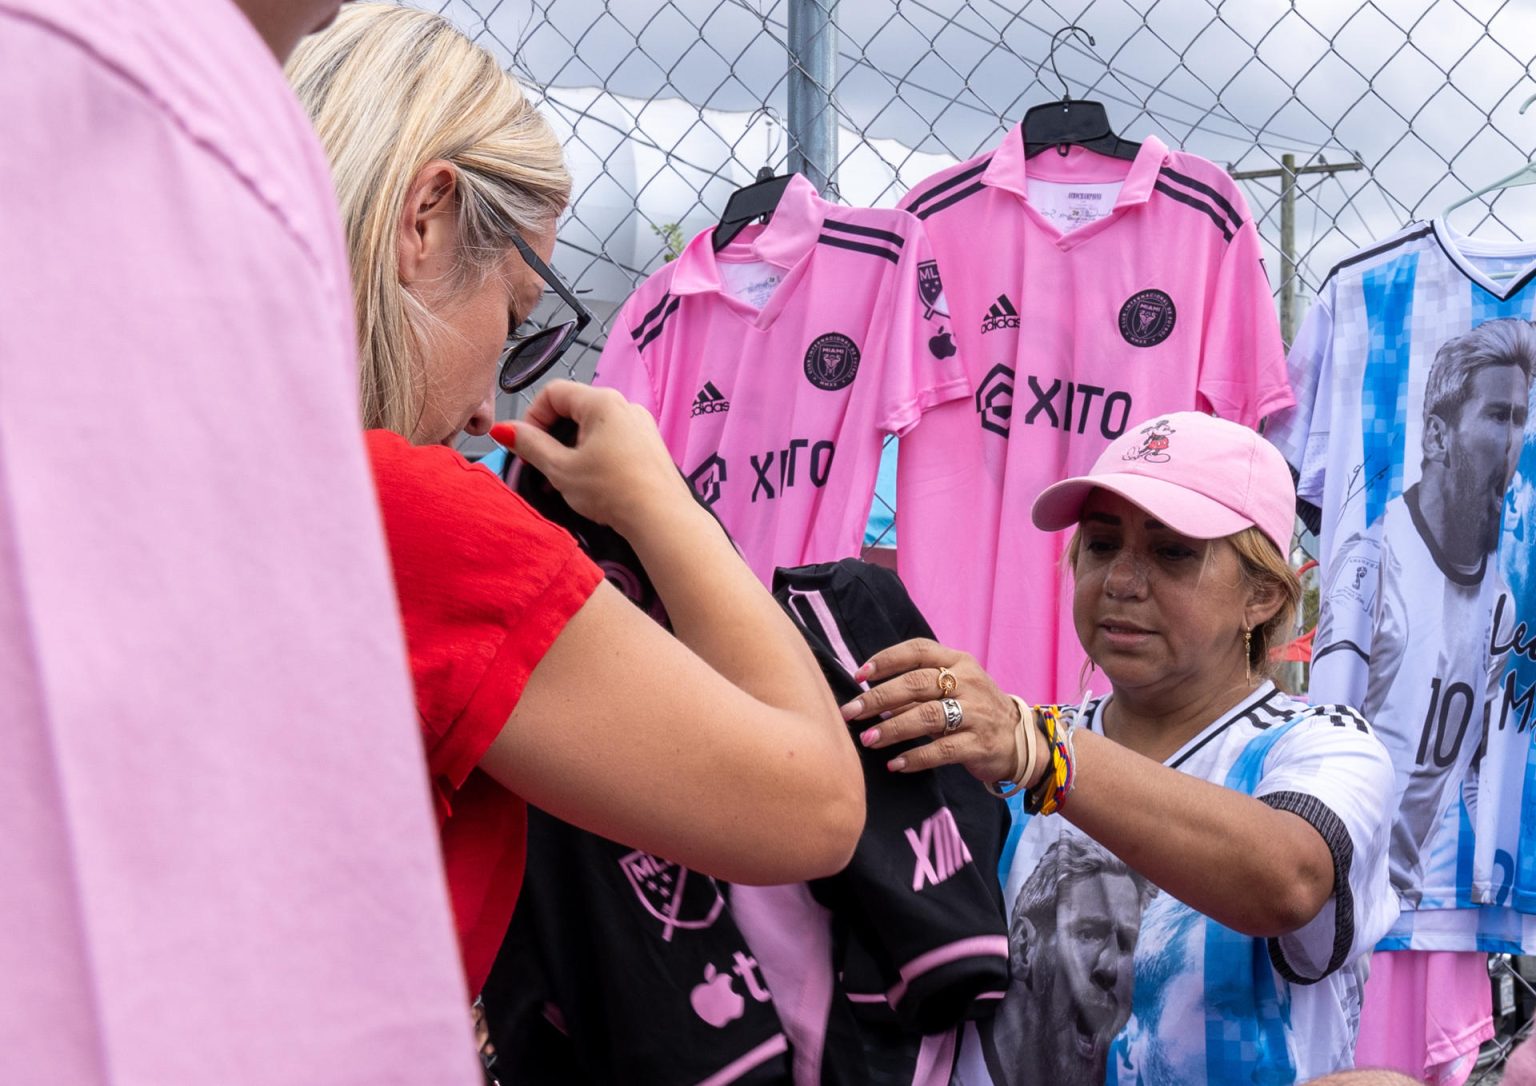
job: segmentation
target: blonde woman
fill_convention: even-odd
[[[674,640],[611,588],[565,533],[543,521],[495,479],[444,446],[462,431],[486,434],[492,423],[493,387],[522,388],[555,362],[582,320],[525,340],[514,334],[547,287],[580,306],[547,265],[571,184],[553,131],[494,60],[434,14],[382,4],[348,5],[331,29],[301,45],[287,68],[334,165],[354,277],[362,378],[361,404],[400,600],[448,877],[470,988],[479,990],[510,919],[522,871],[525,800],[583,827],[712,875],[747,883],[787,883],[836,871],[847,861],[863,824],[863,790],[855,753],[810,653],[709,515],[695,504],[645,412],[614,393],[556,381],[540,393],[521,422],[497,435],[553,481],[576,510],[625,534],[648,569],[678,634]],[[578,423],[579,440],[569,449],[544,432],[559,417]]]

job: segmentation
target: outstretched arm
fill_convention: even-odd
[[[1274,808],[1254,798],[1171,769],[1093,733],[1076,734],[1077,783],[1062,815],[1164,890],[1226,926],[1250,936],[1269,937],[1292,933],[1316,917],[1335,890],[1334,862],[1328,846],[1315,826],[1296,814]],[[847,716],[869,722],[861,741],[877,749],[925,734],[936,738],[893,761],[893,770],[911,772],[949,763],[962,764],[982,781],[1008,780],[1015,774],[1014,706],[972,657],[930,641],[909,641],[877,654],[866,666],[871,689],[843,710]],[[943,717],[937,702],[937,668],[942,665],[955,673],[965,726],[951,735],[942,735]],[[1024,779],[1033,784],[1045,773],[1045,747],[1041,743],[1035,765]],[[1390,785],[1389,773],[1382,768],[1383,787]],[[873,719],[884,711],[893,714],[886,720]]]
[[[649,415],[614,392],[556,381],[541,394],[510,438],[515,452],[546,475],[578,513],[616,528],[632,543],[664,603],[677,635],[673,638],[605,583],[572,618],[533,672],[517,706],[480,765],[506,786],[566,821],[719,877],[743,883],[791,882],[833,873],[846,864],[863,826],[864,796],[858,759],[828,689],[803,639],[740,558],[715,520],[694,501],[666,452]],[[571,417],[580,426],[577,445],[568,449],[542,431],[557,417]]]

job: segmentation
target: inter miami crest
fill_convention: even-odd
[[[1176,320],[1175,306],[1168,294],[1158,289],[1148,289],[1135,294],[1124,303],[1119,313],[1118,323],[1120,334],[1131,345],[1144,348],[1154,346],[1166,340],[1173,330]]]
[[[948,313],[937,262],[930,260],[919,263],[917,269],[919,296],[924,309],[923,316],[924,320],[931,320],[936,314],[947,317]]]
[[[859,349],[848,336],[835,332],[819,336],[811,344],[804,358],[804,371],[807,378],[815,387],[828,391],[835,391],[847,387],[855,379],[860,359]]]
[[[622,857],[619,863],[640,903],[650,915],[662,923],[662,938],[670,943],[676,929],[697,930],[711,927],[723,909],[724,900],[714,879],[691,871],[687,868],[648,853],[637,850]]]

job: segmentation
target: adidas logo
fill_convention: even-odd
[[[1018,329],[1020,321],[1016,309],[1004,293],[998,296],[995,302],[989,309],[980,327],[983,334],[1002,329]]]
[[[712,382],[706,382],[693,401],[691,412],[691,417],[697,417],[704,414],[723,413],[729,410],[730,404]]]

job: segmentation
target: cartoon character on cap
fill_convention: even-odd
[[[1139,432],[1147,436],[1140,449],[1129,451],[1123,454],[1123,460],[1142,459],[1157,462],[1165,462],[1169,459],[1166,454],[1169,447],[1169,435],[1174,432],[1167,419],[1161,419],[1147,427],[1143,427]]]

